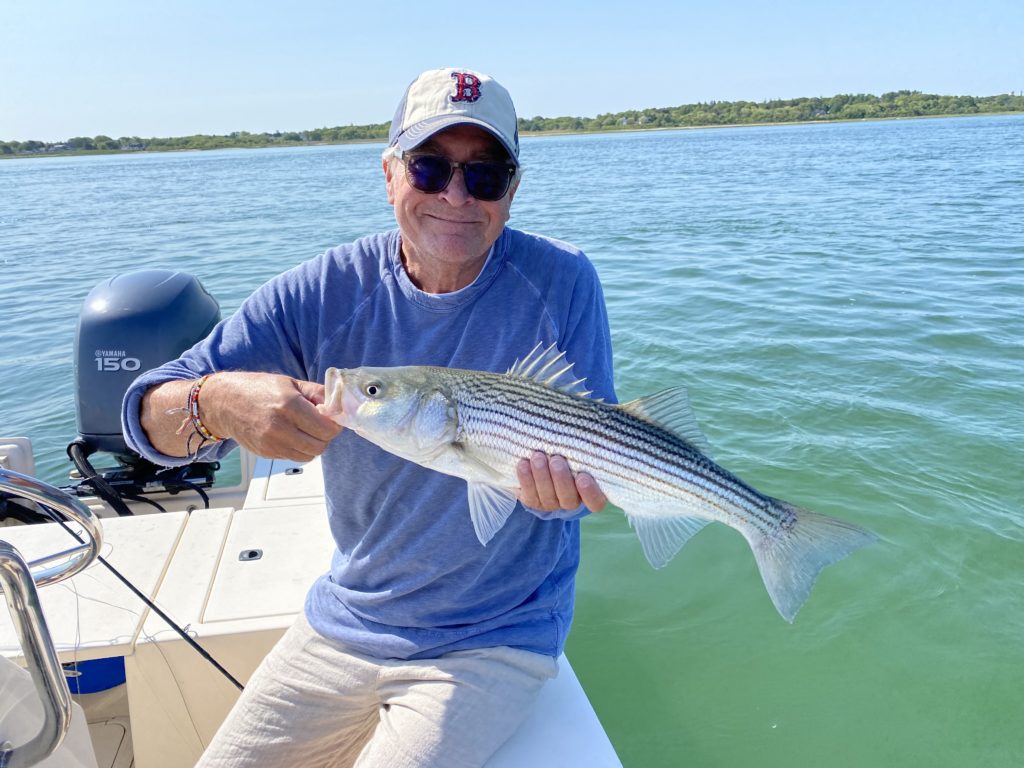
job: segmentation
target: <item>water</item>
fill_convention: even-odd
[[[1024,118],[1018,116],[558,137],[523,141],[526,175],[514,205],[512,225],[569,240],[587,250],[602,276],[609,304],[620,398],[627,399],[684,382],[719,461],[766,492],[865,525],[883,541],[826,571],[792,627],[775,614],[743,538],[719,525],[702,532],[665,570],[652,571],[622,516],[612,512],[586,520],[575,624],[567,652],[626,766],[1019,766],[1024,760],[1024,346]],[[72,338],[81,300],[104,277],[144,267],[175,267],[196,273],[229,313],[261,281],[331,245],[394,225],[379,171],[380,144],[318,148],[0,161],[0,339],[0,433],[32,436],[42,476],[59,483],[68,470],[62,448],[73,433]]]

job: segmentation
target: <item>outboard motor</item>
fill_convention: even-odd
[[[105,473],[104,478],[115,482],[122,479],[134,483],[136,492],[161,470],[143,459],[129,449],[122,434],[120,415],[123,397],[132,381],[143,372],[176,358],[209,333],[221,319],[220,306],[195,277],[183,272],[152,269],[116,276],[97,285],[84,300],[76,333],[74,346],[77,426],[80,437],[69,448],[69,454],[83,471],[75,452],[87,456],[95,452],[105,452],[113,455],[121,466],[121,472]]]

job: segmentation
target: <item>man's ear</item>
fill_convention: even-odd
[[[387,197],[389,204],[394,205],[395,197],[393,190],[393,184],[397,182],[393,170],[394,159],[382,159],[382,167],[385,177]]]
[[[521,177],[514,179],[507,194],[509,199],[510,205],[518,188],[521,178]]]

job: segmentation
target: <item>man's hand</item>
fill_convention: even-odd
[[[274,374],[224,372],[210,377],[203,387],[200,398],[200,415],[204,423],[215,435],[233,438],[241,445],[257,455],[269,458],[282,458],[298,461],[307,461],[323,453],[329,442],[342,430],[339,425],[318,411],[317,406],[325,401],[324,385]]]
[[[522,459],[517,466],[517,475],[520,485],[519,500],[531,510],[551,515],[538,514],[539,517],[565,517],[558,512],[571,510],[574,514],[582,502],[592,512],[600,512],[609,501],[589,474],[581,472],[574,477],[566,460],[558,455],[549,457],[543,452],[535,451],[530,459]]]
[[[208,377],[199,396],[199,415],[205,427],[218,437],[232,438],[252,452],[263,457],[307,461],[321,454],[342,428],[315,407],[324,402],[324,385],[274,374],[243,372],[221,372]],[[169,455],[184,456],[195,447],[187,442],[192,430],[187,424],[182,435],[175,434],[183,419],[182,413],[167,413],[186,404],[191,382],[173,381],[155,387],[144,395],[141,413],[142,424],[155,448]]]

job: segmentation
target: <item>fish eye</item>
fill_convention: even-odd
[[[380,395],[383,391],[383,385],[378,382],[371,382],[364,386],[363,390],[365,395],[372,398]]]

